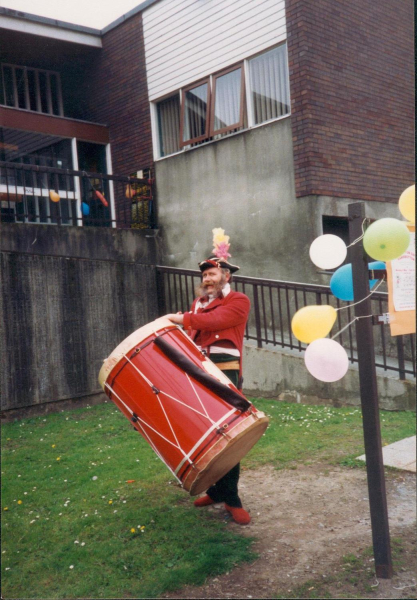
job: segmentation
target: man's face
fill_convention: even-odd
[[[205,292],[210,295],[216,292],[216,291],[220,291],[229,280],[230,276],[228,273],[224,274],[220,268],[213,267],[208,269],[203,272],[202,277],[202,282]]]

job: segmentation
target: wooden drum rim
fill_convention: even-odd
[[[103,390],[105,390],[105,383],[110,373],[119,362],[123,359],[124,355],[142,342],[142,341],[158,331],[167,328],[176,329],[177,326],[165,317],[161,317],[136,330],[122,341],[111,353],[104,361],[99,373],[98,380]]]

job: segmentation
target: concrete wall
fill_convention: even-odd
[[[164,265],[187,268],[196,268],[198,262],[209,255],[212,248],[212,228],[223,227],[231,239],[232,262],[241,266],[241,275],[305,282],[329,284],[329,278],[318,275],[309,258],[308,249],[315,237],[322,234],[322,215],[347,216],[349,203],[356,200],[323,196],[309,196],[296,199],[294,184],[293,144],[290,117],[224,138],[155,162],[159,226],[164,243],[161,258]],[[378,202],[366,202],[367,215],[374,218],[389,216],[401,217],[397,205]]]
[[[1,380],[2,410],[26,407],[96,394],[100,390],[97,378],[103,359],[131,332],[157,317],[155,272],[157,232],[135,231],[120,231],[112,229],[56,227],[45,225],[2,224],[0,228],[1,242],[1,284],[0,311],[2,346],[1,354],[2,374]]]
[[[304,353],[286,351],[271,349],[259,348],[246,344],[244,348],[243,370],[244,380],[244,393],[248,396],[268,397],[288,402],[308,404],[325,404],[337,407],[344,406],[360,406],[359,375],[357,365],[351,366],[343,379],[334,383],[326,383],[318,381],[307,371],[304,361]],[[415,399],[416,386],[413,380],[401,381],[395,375],[390,376],[378,368],[377,377],[380,409],[389,410],[416,410]]]

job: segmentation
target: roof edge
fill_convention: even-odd
[[[161,0],[145,0],[136,7],[132,9],[128,12],[109,24],[100,31],[102,35],[108,32],[138,13],[141,12],[153,4]]]
[[[66,22],[25,12],[0,6],[0,14],[9,17],[26,20],[42,24],[78,32],[92,35],[101,36],[102,32],[98,29]]]

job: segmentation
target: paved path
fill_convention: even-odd
[[[382,448],[384,465],[416,473],[416,435],[399,441]],[[362,455],[357,458],[365,461],[365,455]]]

